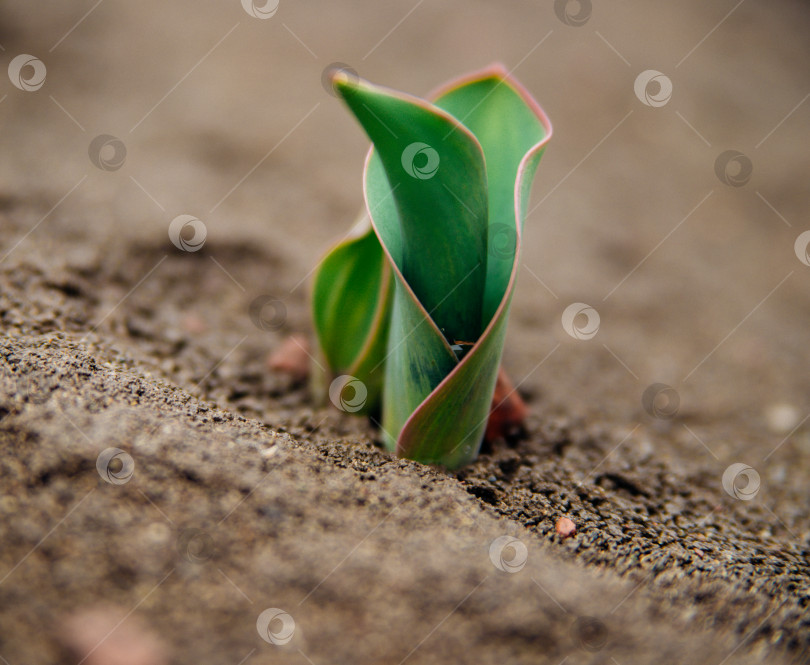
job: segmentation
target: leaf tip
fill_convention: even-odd
[[[331,92],[336,96],[345,98],[346,94],[358,88],[363,81],[355,70],[349,66],[342,63],[334,63],[325,69],[322,77],[322,81],[325,87],[331,88]]]
[[[331,72],[329,76],[330,82],[334,88],[338,89],[348,87],[353,80],[345,70],[339,68]]]

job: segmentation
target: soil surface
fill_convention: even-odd
[[[807,359],[810,301],[807,230],[810,110],[810,9],[799,1],[568,3],[448,1],[282,3],[269,19],[249,15],[250,2],[31,3],[0,1],[0,61],[11,70],[0,86],[0,327],[0,661],[8,665],[70,664],[433,663],[810,663],[810,374]],[[342,61],[369,79],[422,95],[447,78],[502,60],[546,108],[556,130],[537,176],[504,365],[532,411],[522,435],[488,446],[477,462],[454,473],[398,459],[381,449],[372,424],[312,403],[304,381],[269,370],[268,357],[292,333],[309,334],[308,279],[321,254],[349,229],[361,203],[360,174],[367,140],[320,80],[326,66]],[[561,326],[563,311],[575,302],[599,312],[598,333],[578,340]],[[171,221],[185,213],[201,220],[204,236],[169,237]],[[48,72],[38,90],[38,67],[12,62],[21,53],[40,59]],[[570,518],[577,531],[565,539],[555,526]],[[255,303],[283,302],[262,318]]]

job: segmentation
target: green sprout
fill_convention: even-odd
[[[315,275],[312,300],[314,324],[320,354],[328,368],[331,400],[345,411],[382,417],[381,428],[385,446],[406,458],[455,469],[477,457],[489,416],[504,345],[507,318],[517,276],[522,228],[534,173],[551,133],[551,124],[533,97],[499,64],[447,84],[428,101],[371,84],[341,68],[332,73],[331,83],[372,141],[364,169],[365,213],[354,230],[325,256]]]

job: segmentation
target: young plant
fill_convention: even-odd
[[[381,428],[386,446],[404,457],[455,468],[476,458],[489,416],[504,343],[507,317],[516,281],[522,229],[533,175],[551,133],[550,123],[532,96],[498,64],[447,84],[428,101],[374,85],[342,70],[334,71],[331,83],[374,143],[367,156],[364,173],[365,214],[349,237],[336,245],[322,261],[315,275],[312,306],[319,349],[331,375],[330,397],[342,410],[371,415],[382,412]]]

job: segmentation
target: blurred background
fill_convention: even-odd
[[[560,342],[558,349],[520,387],[542,398],[542,408],[632,422],[644,415],[640,397],[649,384],[663,382],[678,391],[681,413],[704,422],[747,422],[738,435],[766,448],[768,406],[787,404],[801,420],[810,410],[806,349],[809,318],[808,269],[794,253],[794,241],[809,225],[808,218],[809,14],[805,3],[738,1],[715,3],[628,2],[609,7],[585,2],[390,2],[268,3],[264,15],[239,2],[71,2],[38,7],[8,0],[0,4],[4,63],[23,53],[41,60],[48,72],[40,89],[27,91],[2,83],[2,195],[32,201],[27,219],[5,216],[2,229],[6,252],[31,231],[4,260],[5,267],[39,254],[58,264],[95,247],[164,245],[169,222],[180,213],[194,215],[206,225],[208,252],[229,242],[261,247],[284,261],[244,289],[282,294],[290,309],[289,329],[307,330],[306,277],[327,247],[349,227],[361,205],[360,174],[367,140],[337,100],[322,86],[322,71],[333,62],[343,62],[371,80],[420,95],[462,73],[500,60],[534,94],[553,122],[555,133],[537,175],[505,363],[518,382]],[[576,301],[591,306],[601,318],[597,336],[576,341],[561,328],[561,313]],[[105,171],[87,158],[91,142],[99,134],[117,138],[126,149],[123,163]],[[743,446],[716,433],[720,446]]]

